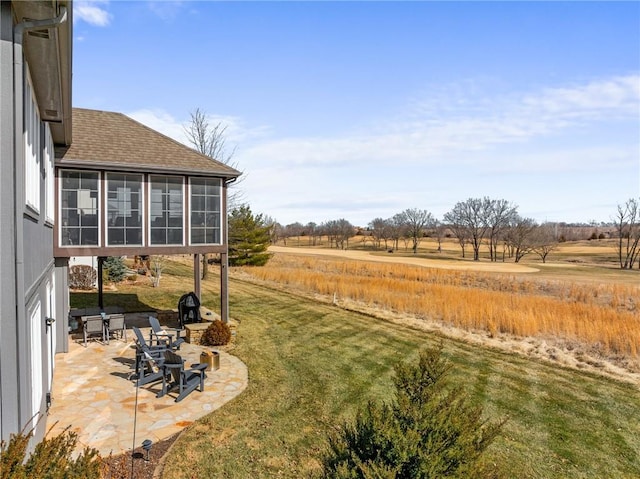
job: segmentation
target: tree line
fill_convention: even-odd
[[[422,240],[426,237],[435,238],[440,252],[443,237],[454,238],[460,247],[463,259],[470,254],[475,261],[479,261],[481,248],[486,248],[491,261],[504,261],[508,258],[518,262],[527,255],[536,254],[544,263],[552,251],[557,248],[559,243],[565,240],[559,223],[546,222],[541,223],[519,214],[517,205],[506,200],[484,197],[470,199],[456,203],[452,209],[443,215],[441,220],[436,218],[427,210],[415,208],[407,209],[388,218],[376,218],[369,222],[365,229],[359,228],[343,218],[319,223],[310,222],[305,225],[298,222],[284,226],[267,216],[264,221],[271,226],[271,243],[282,241],[284,245],[296,238],[298,245],[316,246],[322,237],[327,237],[331,248],[347,249],[351,238],[360,234],[365,247],[368,243],[372,249],[397,250],[401,243],[416,254]],[[618,207],[613,223],[613,232],[607,232],[612,237],[617,238],[616,250],[621,269],[632,269],[636,263],[640,266],[640,200],[630,199]],[[594,232],[590,239],[605,238],[603,232],[598,236]]]
[[[526,254],[535,253],[545,262],[548,254],[556,248],[561,239],[557,223],[537,223],[534,219],[523,217],[517,212],[517,206],[507,200],[484,197],[459,202],[438,221],[428,210],[413,208],[407,209],[387,219],[376,218],[370,222],[363,238],[371,241],[373,248],[397,249],[400,240],[416,254],[422,238],[433,235],[437,240],[439,252],[443,235],[456,237],[464,259],[470,247],[475,261],[479,260],[481,247],[486,244],[491,262],[508,257],[518,263]],[[230,260],[242,264],[250,263],[263,264],[268,260],[267,245],[282,240],[286,246],[288,238],[306,236],[313,247],[324,236],[329,237],[330,247],[345,249],[358,229],[344,218],[318,224],[311,222],[306,225],[294,223],[284,227],[268,216],[253,215],[248,205],[242,203],[242,192],[236,188],[227,199],[230,207],[229,229]],[[239,167],[233,160],[236,148],[226,149],[226,127],[221,122],[211,125],[204,110],[196,109],[191,115],[191,121],[183,127],[188,140],[197,151],[233,167]],[[614,219],[617,255],[621,269],[632,269],[635,263],[640,267],[640,199],[631,198],[618,206]],[[207,276],[208,257],[203,254],[202,263],[203,278]]]

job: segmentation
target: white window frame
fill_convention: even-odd
[[[149,210],[147,218],[147,222],[148,246],[152,248],[157,247],[176,247],[185,245],[185,238],[187,237],[186,226],[187,213],[185,206],[187,198],[188,190],[186,186],[184,177],[176,175],[154,174],[147,177],[149,196]],[[182,216],[182,242],[178,244],[174,243],[156,244],[152,244],[152,235],[151,231],[152,227],[151,215],[152,203],[152,186],[154,178],[176,178],[181,180],[181,186],[182,202],[181,206]],[[168,225],[163,228],[167,229]]]
[[[224,225],[225,220],[222,209],[223,205],[222,201],[223,189],[222,178],[212,178],[208,177],[204,178],[196,177],[189,177],[189,188],[188,192],[189,196],[189,209],[188,213],[189,217],[189,229],[188,233],[189,245],[196,246],[222,245],[224,241],[223,237]],[[193,225],[191,219],[192,207],[193,203],[192,198],[192,184],[194,180],[203,180],[214,180],[218,181],[219,191],[218,199],[219,203],[219,210],[220,222],[219,231],[220,233],[218,242],[214,243],[192,243],[192,233]]]
[[[104,214],[101,200],[102,196],[102,188],[104,173],[92,170],[83,170],[65,169],[59,171],[58,192],[60,200],[57,208],[59,220],[57,227],[58,243],[62,248],[92,248],[101,247],[102,229],[102,223],[101,219]],[[98,177],[97,182],[97,210],[96,214],[97,218],[97,245],[64,245],[62,235],[64,225],[62,223],[62,205],[63,207],[62,195],[64,175],[67,172],[92,173],[97,173]]]
[[[37,213],[40,213],[41,173],[42,156],[41,123],[37,103],[33,93],[33,88],[28,66],[24,78],[24,107],[23,130],[25,174],[25,202],[27,206]]]
[[[106,239],[106,246],[115,248],[130,247],[136,247],[145,245],[145,240],[146,228],[144,228],[145,210],[145,175],[137,173],[117,172],[108,172],[104,175],[105,179],[104,189],[105,188],[106,201],[103,214],[100,217],[105,219]],[[111,176],[118,176],[116,175],[135,176],[140,176],[140,219],[141,241],[138,245],[132,243],[120,245],[113,245],[109,243],[109,226],[108,222],[109,214],[109,182]],[[101,223],[99,219],[99,227]]]
[[[45,201],[46,221],[53,225],[54,224],[55,206],[55,169],[54,165],[55,161],[55,153],[53,139],[51,133],[49,124],[45,122],[45,143],[44,154],[45,176]]]

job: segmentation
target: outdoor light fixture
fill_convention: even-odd
[[[149,455],[152,445],[152,441],[149,439],[145,439],[142,443],[142,447],[146,452],[145,459],[144,457],[145,462],[148,462],[149,460]]]

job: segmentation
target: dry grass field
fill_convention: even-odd
[[[610,265],[600,266],[612,251],[605,246],[585,242],[572,245],[564,244],[548,263],[474,262],[450,257],[434,258],[425,249],[415,256],[354,250],[342,251],[328,248],[272,247],[274,257],[265,268],[244,268],[242,274],[289,289],[323,298],[347,308],[354,309],[426,329],[437,330],[451,336],[555,361],[577,368],[595,370],[640,382],[640,272],[621,271]],[[584,258],[579,263],[573,262],[576,257]]]
[[[566,356],[574,358],[574,368],[564,367],[563,351],[554,335],[523,337],[485,330],[469,331],[448,325],[436,318],[395,312],[377,305],[326,294],[313,293],[305,287],[256,279],[256,272],[290,266],[292,274],[301,269],[337,271],[336,277],[348,274],[353,282],[381,274],[376,267],[387,267],[387,281],[403,270],[406,277],[400,284],[414,283],[510,295],[516,297],[529,295],[625,311],[621,299],[616,307],[611,300],[636,286],[613,270],[607,281],[569,281],[560,275],[563,267],[550,272],[498,273],[413,267],[401,268],[401,264],[336,259],[328,256],[277,253],[268,267],[230,270],[230,311],[239,328],[231,352],[247,364],[250,372],[249,387],[240,397],[185,429],[169,452],[161,478],[223,477],[232,479],[317,477],[320,454],[327,449],[327,435],[370,400],[386,401],[392,397],[393,365],[415,357],[423,347],[440,344],[455,367],[455,383],[470,392],[475,404],[483,406],[488,418],[508,418],[503,433],[487,452],[486,460],[498,468],[496,478],[551,479],[580,478],[587,479],[640,477],[639,375],[613,366],[594,345],[591,352],[585,342],[565,341]],[[122,306],[128,311],[174,309],[180,296],[193,285],[193,258],[175,257],[168,259],[159,288],[152,287],[148,278],[138,277],[136,282],[126,281],[105,294],[105,304]],[[219,299],[219,278],[214,267],[209,278],[201,282],[204,305],[214,308]],[[96,306],[96,292],[77,292],[70,295],[73,307]],[[576,272],[576,279],[591,275],[584,265],[564,269]],[[631,361],[632,355],[618,354],[618,362]],[[603,372],[628,380],[624,382],[606,377]]]

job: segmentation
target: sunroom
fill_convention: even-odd
[[[200,254],[216,253],[220,258],[220,314],[223,320],[228,320],[227,263],[227,187],[241,174],[237,170],[201,154],[190,148],[119,113],[74,108],[73,113],[73,144],[56,150],[56,178],[57,182],[54,255],[58,264],[76,256],[98,256],[98,265],[108,256],[141,256],[189,254],[194,258],[194,292],[200,298]],[[100,308],[102,303],[101,274],[98,274]]]

